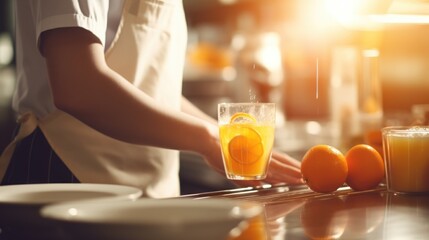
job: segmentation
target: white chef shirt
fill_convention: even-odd
[[[104,181],[141,187],[146,196],[155,197],[172,197],[179,195],[178,170],[178,151],[128,144],[79,127],[80,123],[63,114],[59,116],[50,91],[47,67],[38,47],[40,35],[45,30],[64,27],[81,27],[93,33],[106,48],[106,41],[111,42],[113,34],[118,23],[117,11],[112,10],[108,0],[21,0],[14,2],[21,8],[16,17],[17,63],[17,87],[13,100],[13,108],[20,115],[31,111],[38,119],[42,119],[41,127],[54,149],[66,164],[81,181],[100,182]],[[132,7],[137,5],[136,12],[143,13],[141,17],[150,21],[162,21],[156,26],[167,27],[164,31],[173,31],[164,36],[174,34],[174,38],[163,38],[155,49],[151,44],[155,42],[151,41],[143,47],[157,51],[139,56],[149,65],[136,66],[135,75],[128,69],[123,76],[131,75],[134,79],[127,79],[161,104],[167,105],[175,109],[180,107],[182,69],[186,44],[186,24],[180,0],[152,0],[142,1],[134,0],[129,2]],[[109,49],[107,58],[111,57],[109,64],[118,68],[125,60],[113,57],[123,51],[117,48],[115,52]],[[147,37],[151,40],[155,40],[150,31],[158,31],[148,28]],[[73,136],[92,143],[90,145],[74,140]],[[121,9],[122,4],[112,0],[117,9]],[[64,119],[65,125],[73,128],[62,128],[61,119]],[[131,14],[134,15],[134,8],[130,8]],[[79,131],[74,131],[73,127],[78,127]]]
[[[49,82],[46,64],[38,48],[40,35],[44,31],[57,28],[66,27],[80,27],[89,31],[95,35],[103,45],[110,44],[116,32],[122,10],[122,0],[92,0],[88,1],[78,0],[63,1],[61,0],[19,0],[14,3],[19,6],[20,10],[16,16],[17,64],[16,62],[17,73],[17,87],[13,99],[13,109],[20,114],[31,111],[35,113],[37,117],[42,118],[55,109],[49,86]]]

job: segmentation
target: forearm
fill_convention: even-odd
[[[71,96],[67,97],[63,95],[58,101],[58,107],[64,111],[69,113],[95,129],[105,134],[117,139],[132,143],[156,146],[161,147],[196,151],[200,151],[198,144],[205,138],[209,137],[207,126],[201,121],[191,116],[184,114],[179,111],[171,109],[165,106],[161,106],[120,76],[111,71],[106,70],[101,74],[88,77],[91,84],[85,84],[84,87],[74,86],[68,88],[67,92],[79,92],[79,96],[75,97]]]
[[[207,114],[202,111],[198,108],[191,102],[186,98],[183,96],[182,95],[181,107],[182,111],[186,113],[196,117],[204,120],[212,124],[217,125],[217,120],[213,118]]]

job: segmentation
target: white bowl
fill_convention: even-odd
[[[116,240],[153,239],[159,240],[182,239],[190,240],[194,239],[215,240],[226,239],[230,231],[240,225],[240,223],[261,213],[263,207],[256,203],[222,199],[207,199],[197,200],[176,198],[178,199],[142,199],[132,202],[106,202],[98,201],[51,205],[42,209],[41,215],[56,222],[67,236],[73,239],[85,240],[90,239]]]
[[[45,205],[62,202],[73,201],[96,199],[108,199],[113,201],[128,200],[134,200],[141,196],[142,190],[133,187],[105,184],[73,184],[27,184],[0,186],[0,222],[1,236],[7,235],[8,238],[24,238],[31,237],[31,239],[50,238],[56,238],[50,222],[40,216],[40,209]]]

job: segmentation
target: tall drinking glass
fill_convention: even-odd
[[[227,178],[237,180],[256,180],[265,179],[268,166],[270,160],[274,141],[275,123],[275,103],[222,103],[218,105],[218,121],[220,130],[220,139],[225,170]]]

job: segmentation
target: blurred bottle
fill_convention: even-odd
[[[383,114],[381,86],[381,82],[379,76],[379,51],[376,49],[366,49],[362,50],[358,48],[345,46],[335,48],[332,53],[331,77],[330,82],[330,109],[331,119],[335,127],[334,136],[340,141],[338,145],[345,150],[353,145],[361,143],[366,143],[373,146],[377,149],[381,149],[381,135],[380,131],[382,126]]]
[[[381,141],[381,135],[380,131],[383,126],[383,110],[382,101],[381,82],[379,76],[379,51],[376,49],[367,49],[362,51],[361,74],[359,84],[359,110],[361,129],[364,139],[364,143],[369,144],[375,148],[381,153],[382,144]]]
[[[329,94],[330,98],[329,102],[330,112],[330,117],[334,127],[333,132],[334,136],[341,142],[337,145],[348,141],[344,141],[358,134],[359,130],[359,126],[358,122],[359,118],[358,93],[358,61],[359,63],[358,51],[355,47],[347,46],[341,46],[333,49],[332,53],[331,74],[329,88]]]
[[[361,74],[359,84],[359,110],[361,131],[363,136],[363,142],[372,146],[383,156],[382,144],[381,129],[383,126],[383,110],[382,101],[381,82],[379,76],[379,51],[376,49],[367,49],[362,51]]]
[[[362,124],[363,122],[363,127],[370,127],[374,124],[379,128],[383,114],[382,102],[381,89],[381,84],[379,76],[379,51],[376,49],[368,49],[362,51],[361,74],[359,84],[359,111]],[[370,124],[369,126],[365,125]]]

